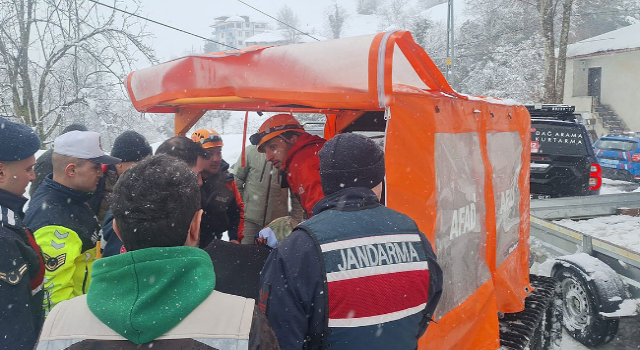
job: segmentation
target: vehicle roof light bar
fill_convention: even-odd
[[[525,105],[525,106],[529,112],[532,119],[555,119],[564,121],[568,121],[577,122],[576,117],[574,114],[575,110],[575,106],[566,105],[558,104],[538,104],[536,105]]]

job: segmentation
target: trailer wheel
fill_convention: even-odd
[[[600,297],[597,293],[597,290],[592,281],[587,281],[582,272],[572,265],[562,265],[555,272],[554,277],[560,281],[562,292],[563,316],[564,325],[567,331],[575,339],[587,346],[596,346],[605,344],[611,341],[617,332],[618,328],[618,319],[604,319],[598,316],[598,308]]]

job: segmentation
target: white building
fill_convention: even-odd
[[[567,53],[567,66],[564,90],[564,103],[576,106],[576,111],[598,113],[598,135],[626,127],[634,131],[640,131],[640,23],[632,25],[569,45]]]
[[[215,19],[215,23],[211,26],[213,29],[212,35],[212,40],[240,49],[250,46],[246,44],[246,39],[255,35],[265,32],[268,26],[267,22],[254,21],[248,16],[221,16],[216,18]],[[208,51],[214,52],[221,51],[232,50],[232,48],[213,43],[213,46],[207,47]]]

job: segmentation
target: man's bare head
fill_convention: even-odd
[[[84,192],[95,192],[99,179],[103,176],[101,164],[93,162],[89,160],[72,157],[59,154],[54,152],[52,155],[53,175],[53,180],[70,188]]]

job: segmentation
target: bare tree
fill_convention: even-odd
[[[357,3],[357,13],[359,14],[368,15],[372,15],[376,13],[378,9],[378,8],[382,2],[382,0],[358,0]]]
[[[554,0],[538,0],[538,10],[540,15],[542,35],[544,43],[545,61],[544,97],[544,101],[548,103],[553,103],[555,100],[556,78],[555,51],[555,34],[554,30],[555,8]]]
[[[289,5],[285,5],[281,7],[275,18],[282,22],[278,23],[278,28],[286,32],[287,36],[287,40],[290,45],[298,42],[298,36],[299,32],[294,29],[299,27],[300,22],[298,17]]]
[[[379,29],[385,31],[393,29],[405,30],[410,29],[410,24],[415,13],[415,9],[410,7],[408,0],[390,0],[385,7],[381,9],[378,16],[379,20]]]
[[[343,29],[345,20],[347,16],[345,8],[337,4],[335,1],[332,7],[331,5],[327,10],[327,18],[330,29],[334,39],[340,38],[342,30]]]
[[[9,87],[9,96],[3,96],[3,101],[10,99],[9,106],[1,106],[6,114],[12,114],[20,121],[34,128],[43,140],[48,138],[69,113],[91,106],[101,99],[109,99],[113,92],[123,98],[122,85],[124,76],[129,72],[137,51],[151,61],[155,62],[153,51],[142,42],[146,34],[133,16],[120,16],[118,12],[100,7],[94,3],[84,0],[65,0],[49,1],[27,0],[3,0],[0,12],[0,59],[7,72],[0,75],[0,85]],[[122,5],[119,0],[113,0],[112,6]]]
[[[573,0],[563,0],[563,12],[557,61],[555,53],[556,46],[555,42],[556,38],[556,33],[554,27],[554,23],[556,19],[557,7],[561,0],[538,0],[537,4],[541,22],[541,31],[544,43],[545,59],[544,101],[548,103],[561,103],[563,98],[564,81],[564,77],[566,70],[566,56]]]
[[[562,103],[564,95],[564,88],[566,69],[566,59],[570,28],[570,22],[573,4],[573,0],[564,0],[563,9],[562,25],[561,27],[557,66],[557,76],[555,98],[555,103]]]

